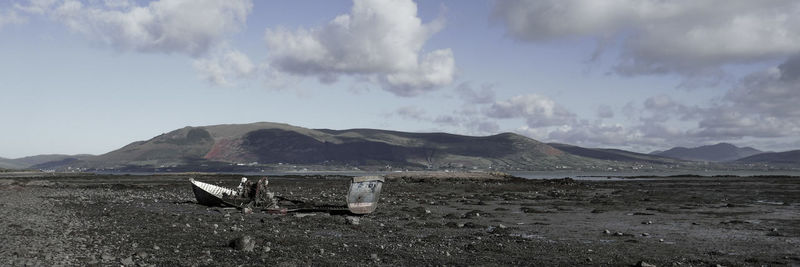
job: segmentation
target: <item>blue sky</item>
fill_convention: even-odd
[[[228,1],[22,0],[0,2],[0,111],[3,117],[0,157],[13,158],[41,154],[99,154],[182,127],[266,121],[287,123],[308,128],[367,128],[480,135],[514,132],[545,142],[560,142],[589,147],[612,147],[644,152],[676,146],[695,146],[724,142],[782,152],[800,147],[800,72],[800,5],[792,1],[629,1],[553,0],[521,1],[268,1],[232,0]]]

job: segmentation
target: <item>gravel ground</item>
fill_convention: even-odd
[[[406,265],[671,265],[704,266],[720,264],[725,266],[800,265],[800,179],[775,177],[741,178],[700,178],[694,177],[621,181],[528,180],[518,179],[485,180],[477,178],[463,179],[425,179],[393,178],[385,182],[377,212],[363,216],[332,215],[325,213],[301,213],[281,215],[262,213],[244,214],[237,210],[197,205],[187,179],[191,178],[235,188],[240,176],[223,175],[85,176],[0,178],[0,262],[4,265],[123,265],[127,266],[198,265]],[[348,177],[272,177],[269,186],[278,196],[318,203],[342,204],[349,184]]]

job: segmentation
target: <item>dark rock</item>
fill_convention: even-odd
[[[360,219],[359,217],[351,216],[346,216],[345,219],[346,223],[352,225],[359,225],[360,223]]]
[[[229,245],[233,248],[240,251],[251,252],[252,252],[255,246],[255,241],[252,236],[246,235],[245,235],[238,238],[231,240]]]
[[[484,213],[483,211],[477,210],[473,210],[468,212],[467,212],[462,215],[462,219],[463,218],[469,219],[483,216],[485,217],[488,217],[488,213]]]
[[[471,222],[467,222],[463,224],[464,229],[465,228],[484,228],[485,226]]]
[[[148,257],[150,255],[147,252],[143,251],[139,251],[135,253],[134,256],[140,259],[143,259]]]
[[[448,219],[458,219],[462,217],[454,213],[448,213],[447,215],[443,216],[443,218]]]
[[[540,210],[535,208],[525,207],[521,207],[520,210],[525,213],[551,213],[550,211]]]
[[[121,259],[120,263],[125,266],[130,266],[134,265],[134,261],[133,261],[132,257],[126,257],[128,258]]]

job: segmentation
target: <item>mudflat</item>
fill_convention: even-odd
[[[10,265],[124,265],[128,266],[195,265],[399,265],[692,265],[800,265],[800,179],[788,177],[679,177],[613,181],[546,180],[461,178],[388,178],[384,184],[378,208],[374,213],[362,216],[315,213],[272,214],[256,211],[250,215],[234,209],[197,205],[188,178],[235,188],[241,175],[168,175],[134,176],[84,175],[78,176],[0,178],[0,262]],[[271,177],[269,188],[278,196],[323,204],[343,204],[350,180],[346,177],[308,176],[304,177]]]

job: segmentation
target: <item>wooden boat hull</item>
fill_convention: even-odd
[[[223,200],[223,196],[226,195],[234,196],[238,193],[234,190],[223,187],[210,184],[190,179],[192,186],[193,192],[199,204],[210,206],[226,206],[230,205]]]

